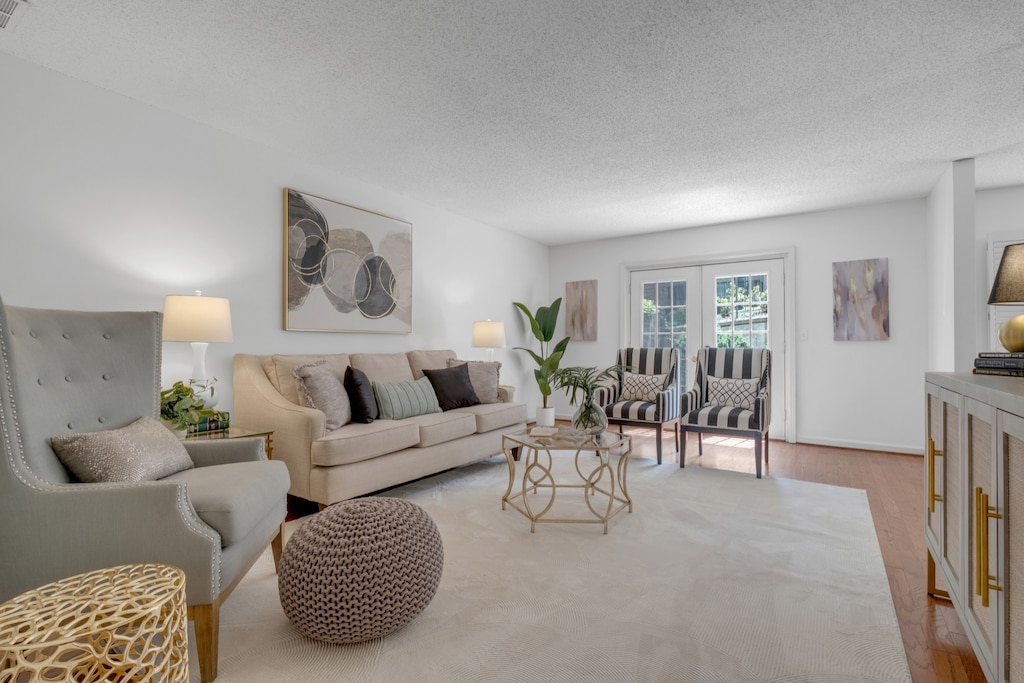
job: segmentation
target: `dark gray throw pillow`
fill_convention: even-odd
[[[349,397],[353,421],[361,423],[372,423],[378,416],[378,409],[371,382],[365,373],[349,365],[345,372],[344,385]]]
[[[463,365],[442,369],[423,369],[423,373],[429,380],[433,387],[442,411],[447,411],[455,408],[466,407],[481,404],[470,380],[468,365]]]

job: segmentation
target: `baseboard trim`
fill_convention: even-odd
[[[889,444],[876,443],[872,442],[856,442],[841,440],[797,436],[796,444],[819,445],[854,450],[861,450],[913,455],[923,456],[924,452],[923,448],[911,448]]]

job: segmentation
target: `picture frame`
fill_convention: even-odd
[[[286,331],[309,331],[410,334],[412,330],[413,297],[412,260],[412,223],[290,188],[284,188],[284,301],[283,326]]]
[[[586,280],[566,282],[566,332],[572,341],[597,341],[597,280]]]
[[[839,262],[833,262],[833,321],[835,341],[884,341],[889,339],[889,270],[887,257]]]

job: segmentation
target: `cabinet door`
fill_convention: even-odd
[[[933,562],[941,560],[945,553],[943,540],[942,519],[944,501],[943,480],[944,458],[945,452],[943,422],[944,407],[941,388],[926,382],[926,409],[925,514],[925,536],[929,554],[929,579],[928,592],[932,594],[945,595],[945,591],[936,590]]]
[[[964,548],[966,565],[964,574],[967,578],[961,595],[965,611],[961,618],[972,637],[978,659],[990,680],[1003,681],[998,664],[998,644],[1003,630],[999,627],[1002,610],[1002,591],[990,587],[1002,582],[999,561],[1001,546],[997,539],[1001,527],[997,518],[1001,497],[998,491],[997,469],[999,441],[996,436],[997,410],[991,406],[969,398],[964,401],[966,420],[966,458]]]
[[[955,603],[963,593],[961,589],[963,580],[965,563],[963,526],[964,520],[964,483],[965,471],[961,440],[962,396],[945,389],[939,389],[937,396],[941,427],[937,446],[943,455],[935,458],[937,494],[941,496],[941,502],[936,504],[936,512],[939,516],[938,526],[941,531],[940,541],[941,551],[938,561],[946,587]]]
[[[1010,513],[1019,519],[1024,515],[1024,417],[1003,412],[999,412],[999,446],[997,468],[1000,483],[996,508],[1004,517],[992,522],[989,531],[991,538],[995,539],[1001,555],[997,555],[997,567],[1003,571],[991,572],[997,575],[996,583],[1004,589],[998,593],[1006,617],[1000,620],[1006,630],[998,643],[1003,649],[997,660],[1005,666],[1003,680],[1014,682],[1024,681],[1024,591],[1024,526],[1020,519],[1014,524],[1010,523]]]

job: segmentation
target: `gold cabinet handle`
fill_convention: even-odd
[[[927,444],[927,470],[928,492],[928,500],[929,512],[935,513],[935,503],[943,500],[942,495],[935,493],[935,457],[942,457],[942,452],[935,448],[935,444],[933,439],[929,437]]]
[[[985,493],[981,487],[975,487],[975,536],[976,562],[975,593],[981,597],[982,607],[989,607],[989,591],[1001,591],[1002,587],[993,581],[997,578],[989,573],[989,519],[1002,519],[1002,515],[993,507],[989,505],[989,495]]]

